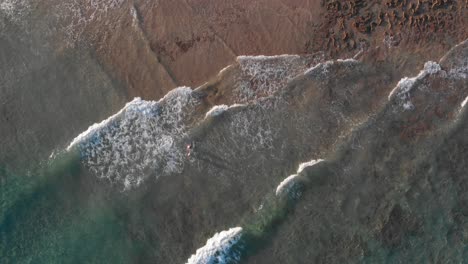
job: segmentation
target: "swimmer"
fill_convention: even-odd
[[[194,147],[193,141],[192,143],[187,144],[186,149],[187,153],[187,157],[190,157]]]

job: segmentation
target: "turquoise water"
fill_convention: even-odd
[[[96,184],[95,176],[87,175],[81,164],[79,155],[75,153],[63,153],[32,172],[21,175],[17,175],[5,169],[1,170],[2,186],[0,224],[0,252],[2,263],[145,263],[152,257],[148,253],[155,249],[150,243],[133,238],[128,216],[132,214],[135,203],[124,194],[113,191],[108,187]],[[255,254],[265,246],[275,234],[276,230],[294,207],[296,199],[285,198],[280,200],[272,194],[264,198],[263,207],[259,212],[248,217],[241,223],[244,228],[244,233],[240,242],[232,248],[231,254],[240,256],[244,260]]]
[[[1,263],[127,263],[135,261],[138,256],[143,256],[140,251],[141,247],[138,242],[129,238],[124,221],[126,211],[122,209],[116,210],[113,202],[110,202],[110,198],[98,193],[89,186],[76,155],[72,154],[66,154],[56,158],[30,175],[16,175],[3,169],[2,174],[0,222],[0,249]],[[116,199],[120,203],[120,208],[124,208],[123,199]]]

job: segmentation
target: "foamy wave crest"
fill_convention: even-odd
[[[187,128],[185,121],[193,109],[200,101],[192,95],[192,90],[187,87],[180,87],[170,92],[159,101],[145,101],[138,98],[127,104],[121,111],[100,123],[94,125],[74,139],[66,150],[70,150],[76,146],[79,150],[84,164],[99,177],[104,178],[123,186],[124,190],[138,186],[148,175],[156,175],[156,177],[167,174],[180,172],[184,158],[184,153],[179,145],[181,138],[186,134]]]
[[[277,196],[292,189],[295,184],[296,180],[296,178],[300,175],[296,174],[292,174],[294,175],[291,175],[286,178],[277,186],[276,193]]]
[[[213,107],[206,113],[205,117],[211,117],[218,116],[226,111],[229,107],[226,105],[217,105]]]
[[[305,168],[314,166],[315,165],[325,160],[321,159],[318,159],[316,160],[312,160],[308,162],[302,163],[299,165],[297,172],[298,174],[302,172]]]
[[[462,102],[461,104],[460,111],[463,110],[468,103],[468,95]]]
[[[325,61],[327,62],[317,64],[310,68],[305,71],[304,74],[308,75],[309,74],[317,74],[326,75],[328,72],[329,67],[334,64],[334,61]]]
[[[399,102],[401,102],[402,107],[406,110],[410,110],[415,108],[410,99],[410,93],[416,83],[424,78],[429,75],[435,74],[441,71],[441,67],[438,63],[431,61],[425,62],[424,69],[415,77],[411,78],[405,77],[399,81],[397,85],[390,93],[388,97],[389,100],[395,96]]]
[[[280,183],[277,187],[276,191],[276,195],[278,196],[284,193],[287,193],[291,195],[296,198],[300,195],[296,187],[297,187],[297,179],[302,172],[305,168],[313,166],[323,161],[322,159],[318,159],[316,160],[312,160],[308,162],[302,163],[300,164],[298,168],[297,173],[289,176]]]
[[[465,108],[465,106],[468,102],[468,98],[467,96],[461,104],[462,109],[464,106]]]
[[[235,108],[245,106],[244,104],[234,104],[229,106],[222,104],[224,105],[217,105],[213,107],[205,114],[205,118],[218,116],[222,114],[228,110],[232,108]]]
[[[241,256],[239,252],[233,248],[237,245],[242,235],[242,227],[236,227],[215,234],[212,238],[208,239],[206,245],[198,249],[195,254],[188,259],[187,264],[220,264],[235,263],[239,262]]]
[[[320,78],[328,78],[329,68],[338,63],[346,65],[346,66],[351,67],[359,63],[360,62],[352,58],[347,58],[349,59],[339,59],[335,61],[331,60],[320,63],[317,64],[312,67],[305,70],[303,74],[313,76]]]

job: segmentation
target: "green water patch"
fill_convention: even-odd
[[[249,216],[242,221],[243,232],[240,241],[233,246],[229,254],[239,255],[241,260],[245,261],[250,257],[256,254],[274,240],[277,231],[290,214],[294,211],[296,203],[300,196],[298,193],[303,191],[303,185],[298,183],[295,187],[293,196],[291,192],[277,196],[275,194],[271,193],[265,197],[261,207],[255,214]]]
[[[325,160],[315,165],[304,168],[294,180],[282,191],[277,194],[272,192],[267,195],[264,199],[260,209],[255,213],[245,218],[241,223],[243,229],[242,236],[239,242],[234,245],[231,250],[231,254],[240,255],[242,260],[245,261],[256,254],[263,249],[267,247],[275,238],[278,231],[290,215],[294,214],[297,204],[304,194],[313,190],[327,183],[333,177],[333,173],[330,169],[331,164]]]
[[[245,250],[243,254],[245,258],[256,254],[260,250],[266,246],[273,238],[277,230],[281,224],[286,218],[290,209],[287,208],[286,205],[281,202],[275,201],[276,202],[271,201],[269,205],[265,205],[265,211],[259,214],[252,217],[251,222],[246,225],[244,229],[243,241],[245,248]]]
[[[82,169],[78,155],[74,153],[66,153],[60,155],[27,175],[17,175],[4,169],[1,171],[0,220],[0,249],[1,263],[127,263],[134,262],[143,251],[143,247],[138,241],[134,241],[128,234],[124,218],[125,212],[116,209],[118,205],[109,198],[97,191],[90,176],[86,175],[86,171]],[[125,199],[117,199],[121,204]]]

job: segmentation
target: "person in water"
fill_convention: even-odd
[[[188,144],[187,143],[186,149],[187,153],[187,157],[190,157],[194,147],[194,143],[192,142]]]

